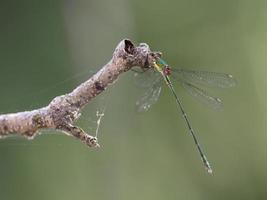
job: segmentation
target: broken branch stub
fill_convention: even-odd
[[[97,140],[97,138],[90,135],[85,132],[80,128],[75,126],[74,122],[79,118],[81,110],[90,100],[102,92],[117,79],[120,74],[127,71],[133,67],[138,66],[142,68],[146,68],[150,66],[161,53],[155,52],[151,52],[148,45],[142,42],[139,46],[135,46],[129,39],[124,39],[119,43],[114,52],[111,60],[105,65],[95,74],[85,82],[80,85],[71,92],[67,94],[55,97],[48,106],[34,110],[9,114],[0,115],[0,137],[16,134],[24,136],[29,139],[30,139],[37,135],[39,129],[48,128],[63,131],[65,134],[73,136],[81,141],[90,147],[99,147]]]

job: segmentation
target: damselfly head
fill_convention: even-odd
[[[168,76],[171,75],[171,71],[172,73],[171,68],[171,66],[170,68],[167,64],[165,67],[164,65],[163,71],[164,75]]]

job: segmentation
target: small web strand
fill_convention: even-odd
[[[106,107],[106,105],[102,112],[97,111],[96,114],[97,118],[98,118],[96,122],[97,124],[95,135],[96,139],[98,136],[99,129],[101,122],[101,121],[104,116],[105,111]]]
[[[107,94],[106,98],[103,98],[106,100],[104,100],[105,102],[101,105],[104,105],[102,111],[100,111],[100,109],[96,111],[96,115],[97,119],[95,123],[96,123],[96,127],[95,136],[98,140],[98,138],[100,126],[106,111],[107,107],[108,107],[109,99],[110,94]],[[112,85],[110,89],[113,87]]]

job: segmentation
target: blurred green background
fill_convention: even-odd
[[[148,43],[152,49],[162,51],[169,65],[193,69],[232,73],[238,81],[237,87],[226,90],[215,90],[210,91],[224,100],[224,111],[215,111],[197,102],[177,85],[178,92],[214,170],[213,176],[208,175],[204,169],[182,118],[177,112],[174,100],[165,86],[160,99],[149,112],[140,114],[135,111],[134,104],[141,92],[134,86],[131,72],[123,74],[116,83],[87,106],[78,124],[86,130],[94,132],[95,128],[94,119],[96,110],[107,104],[107,108],[99,131],[100,149],[90,149],[73,138],[47,130],[31,141],[16,137],[0,140],[0,199],[6,200],[21,199],[57,200],[90,199],[101,200],[170,199],[267,199],[267,172],[266,129],[267,108],[266,104],[267,42],[267,2],[258,0],[161,0],[115,0],[97,1],[67,0],[63,1],[49,0],[44,1],[32,0],[0,1],[0,113],[6,113],[33,109],[46,105],[53,97],[70,91],[89,77],[92,71],[97,69],[109,60],[118,42],[124,38],[129,38],[137,43],[144,42]]]

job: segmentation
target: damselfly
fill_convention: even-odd
[[[165,82],[173,95],[177,105],[177,108],[180,110],[185,121],[190,134],[193,138],[195,144],[200,155],[202,161],[208,173],[212,174],[212,169],[200,145],[195,132],[190,122],[179,97],[176,92],[170,79],[173,78],[181,83],[184,88],[193,96],[205,103],[215,108],[219,108],[223,105],[221,99],[212,96],[208,94],[205,90],[201,89],[198,85],[206,85],[223,88],[232,87],[236,85],[236,81],[234,79],[232,75],[228,74],[211,72],[203,71],[198,71],[183,69],[172,69],[162,58],[157,58],[153,65],[147,68],[143,73],[148,74],[145,83],[140,79],[137,81],[142,82],[143,87],[149,88],[146,92],[144,96],[138,101],[136,103],[138,111],[146,111],[150,108],[152,104],[156,103],[160,95],[162,82]],[[138,79],[139,74],[135,73],[136,78]]]

